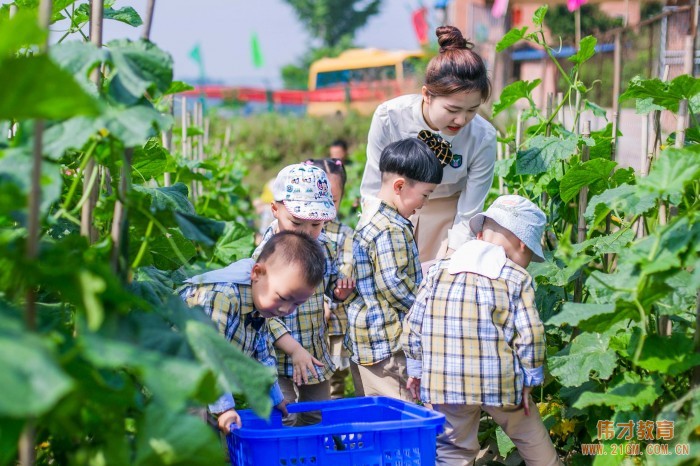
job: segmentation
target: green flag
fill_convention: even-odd
[[[192,49],[189,53],[189,57],[198,64],[201,65],[202,63],[202,59],[201,54],[200,45],[198,42]]]
[[[251,53],[253,65],[256,68],[261,68],[264,64],[262,53],[259,42],[257,34],[254,32],[251,37]]]

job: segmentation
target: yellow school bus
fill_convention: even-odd
[[[346,114],[349,109],[353,109],[362,114],[371,114],[381,102],[401,94],[417,92],[420,87],[415,75],[416,64],[425,54],[420,50],[397,50],[391,51],[368,48],[366,49],[350,49],[333,58],[322,58],[312,63],[309,73],[307,114],[314,115]]]

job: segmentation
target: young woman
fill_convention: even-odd
[[[470,218],[481,211],[492,182],[496,153],[496,132],[492,125],[476,113],[479,107],[490,95],[491,86],[483,59],[471,49],[473,45],[466,40],[458,29],[452,26],[441,26],[436,31],[441,52],[429,62],[421,94],[401,96],[383,103],[375,111],[368,137],[367,161],[361,186],[364,210],[372,210],[381,185],[381,178],[378,165],[382,149],[391,142],[410,137],[422,139],[434,150],[444,167],[443,180],[430,197],[430,202],[412,217],[421,261],[424,265],[453,251],[472,237],[468,224]]]

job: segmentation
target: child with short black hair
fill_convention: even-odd
[[[437,465],[471,465],[479,451],[478,434],[481,411],[487,412],[512,440],[527,465],[549,466],[561,464],[536,406],[529,396],[532,387],[544,381],[545,332],[536,307],[532,279],[526,269],[531,260],[540,262],[544,260],[540,241],[545,228],[546,216],[536,205],[521,196],[507,195],[498,198],[488,210],[471,218],[469,225],[477,240],[468,241],[449,258],[436,263],[430,270],[404,323],[403,347],[407,358],[409,381],[407,386],[413,394],[446,416],[445,429],[437,439]]]
[[[442,178],[442,167],[432,150],[423,142],[415,138],[408,138],[388,145],[382,152],[380,162],[382,184],[378,197],[379,201],[371,210],[365,211],[355,231],[353,242],[353,255],[355,262],[356,293],[347,306],[348,322],[346,345],[351,351],[351,367],[356,395],[361,396],[383,395],[406,400],[411,398],[406,389],[407,377],[405,359],[401,346],[402,319],[413,303],[416,290],[422,278],[421,267],[409,217],[422,207],[430,194]]]
[[[257,260],[246,259],[235,262],[227,267],[190,278],[177,292],[189,306],[201,306],[205,313],[215,322],[220,333],[243,352],[267,366],[277,367],[265,319],[288,315],[309,298],[324,276],[324,253],[317,241],[305,234],[294,232],[282,232],[269,239]],[[209,406],[210,414],[217,416],[219,429],[228,434],[231,423],[241,425],[240,417],[235,409],[235,404],[231,394],[226,394]],[[272,403],[286,415],[286,404],[278,383],[276,381],[271,391]]]

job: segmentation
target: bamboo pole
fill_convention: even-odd
[[[172,152],[172,144],[173,130],[171,126],[168,130],[162,132],[162,143],[164,148],[170,153]],[[171,186],[172,182],[172,174],[168,172],[164,172],[164,186]],[[170,96],[168,106],[170,115],[173,116],[174,108],[174,100],[172,96]]]
[[[698,331],[700,328],[700,289],[696,295],[696,323],[694,339],[694,350],[696,354],[700,354],[700,331]],[[700,365],[696,365],[693,369],[691,384],[691,388],[695,388],[700,386]]]
[[[87,237],[89,242],[91,243],[97,240],[97,232],[94,226],[93,218],[93,214],[97,201],[99,186],[100,183],[94,183],[91,190],[88,183],[84,182],[84,191],[90,189],[87,200],[83,205],[81,211],[81,235]],[[102,48],[103,18],[103,1],[90,0],[90,41],[98,48]],[[91,157],[86,166],[84,172],[84,180],[86,181],[92,178],[94,170],[97,170],[95,160]],[[101,69],[98,67],[92,71],[91,79],[98,89],[98,94],[101,84]]]
[[[585,219],[585,211],[587,206],[588,190],[588,186],[583,186],[579,192],[578,201],[577,243],[581,243],[585,241],[587,232],[587,227]],[[583,294],[583,277],[580,276],[575,283],[573,301],[578,303],[582,302]],[[584,143],[581,153],[581,162],[584,163],[589,160],[589,147]],[[591,129],[591,123],[589,119],[584,123],[584,127],[582,135],[585,137],[590,137]]]
[[[155,5],[156,0],[148,0],[146,8],[146,12],[145,16],[141,39],[150,41],[150,37],[154,13]]]
[[[621,38],[622,32],[617,32],[614,37],[614,66],[613,89],[613,109],[614,121],[613,123],[616,128],[619,124],[619,100],[621,88],[622,61]],[[614,140],[616,140],[616,132],[613,135]]]
[[[41,191],[41,179],[43,144],[44,122],[41,118],[35,121],[35,128],[28,208],[26,258],[28,263],[36,262],[38,257]],[[36,461],[35,445],[36,441],[35,419],[29,418],[20,436],[18,444],[18,458],[20,466],[33,466]],[[28,329],[33,332],[36,328],[36,290],[35,286],[30,286],[26,295],[25,322]],[[39,28],[48,30],[52,11],[52,0],[40,0],[38,15]],[[40,46],[40,52],[48,53],[49,44],[47,35],[47,41]]]

